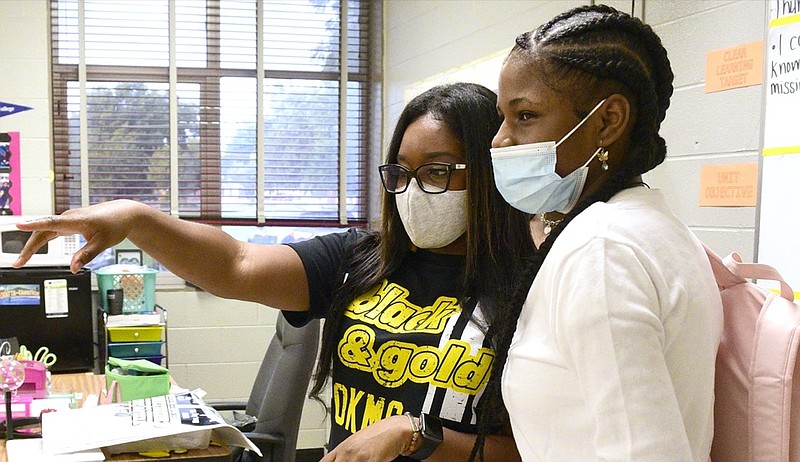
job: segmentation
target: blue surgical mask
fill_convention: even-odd
[[[597,156],[598,150],[580,167],[563,178],[556,173],[555,169],[557,161],[556,148],[574,133],[605,102],[604,98],[577,125],[558,142],[550,141],[490,149],[496,186],[503,197],[511,206],[521,211],[532,214],[554,211],[566,214],[574,208],[583,190],[590,162]]]

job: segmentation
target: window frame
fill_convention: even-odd
[[[368,0],[345,0],[340,2],[339,29],[339,70],[319,72],[272,70],[264,68],[263,49],[263,0],[257,0],[256,65],[255,70],[213,67],[197,68],[178,68],[175,50],[171,46],[169,67],[151,66],[103,66],[86,64],[84,45],[80,47],[78,64],[59,64],[57,38],[52,38],[53,131],[55,186],[55,212],[60,213],[72,207],[69,183],[74,181],[67,168],[58,163],[69,159],[69,133],[68,83],[77,81],[81,86],[80,157],[80,206],[90,205],[92,201],[89,194],[90,174],[88,167],[88,140],[86,118],[86,83],[111,81],[138,82],[163,82],[169,85],[170,112],[169,163],[170,180],[168,212],[183,219],[221,225],[332,227],[362,226],[367,225],[374,182],[368,173],[375,162],[369,154],[375,142],[376,118],[372,114],[381,110],[374,100],[380,93],[374,89],[375,56],[379,56],[375,29],[381,8]],[[267,218],[265,213],[264,150],[264,82],[276,78],[339,81],[338,219]],[[222,152],[218,137],[201,137],[202,151],[215,153],[203,159],[203,170],[210,169],[218,173],[210,181],[201,174],[203,204],[199,214],[185,213],[179,206],[177,118],[177,85],[187,83],[219,87],[224,77],[258,78],[258,117],[256,121],[256,177],[257,192],[254,218],[226,218],[221,213],[221,183],[220,179]],[[357,200],[361,203],[356,213],[348,214],[348,144],[348,122],[347,117],[348,85],[352,81],[364,86],[359,110],[363,114],[358,143],[362,167],[357,173]],[[348,47],[348,4],[365,4],[367,18],[359,18],[368,22],[366,46],[369,54],[366,65],[356,67],[364,72],[351,72],[350,67],[350,51]],[[219,123],[219,110],[214,111],[212,106],[211,110],[200,112],[200,124]],[[175,0],[170,0],[170,38],[175,41]],[[51,19],[59,2],[65,0],[50,0]],[[80,14],[84,0],[77,0]],[[209,4],[219,5],[218,0],[209,0]],[[55,24],[51,30],[57,36]]]

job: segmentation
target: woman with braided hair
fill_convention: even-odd
[[[479,415],[483,429],[502,403],[492,399],[498,386],[509,411],[513,433],[523,460],[572,461],[708,461],[713,431],[713,394],[715,357],[722,329],[721,305],[716,285],[700,242],[668,209],[662,194],[642,183],[641,175],[663,162],[667,148],[658,130],[669,105],[673,77],[666,51],[652,29],[637,19],[604,5],[573,8],[529,33],[519,36],[500,73],[498,107],[504,120],[493,142],[492,157],[497,188],[511,205],[534,216],[531,227],[538,251],[520,272],[517,292],[508,307],[489,313],[497,356]],[[482,447],[478,438],[473,458]]]

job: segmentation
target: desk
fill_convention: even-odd
[[[105,379],[103,375],[97,375],[90,373],[76,373],[72,374],[52,374],[51,390],[62,391],[79,392],[83,394],[78,404],[83,406],[83,400],[90,394],[99,395],[101,391],[105,389]],[[156,459],[144,457],[137,454],[118,454],[111,456],[106,455],[106,461],[147,462],[181,460],[192,460],[196,462],[207,461],[231,461],[231,452],[227,446],[212,446],[204,450],[190,450],[183,454],[173,454],[168,458],[160,458]],[[5,440],[0,440],[0,462],[7,462]]]
[[[90,372],[84,373],[58,374],[52,374],[51,379],[51,390],[56,392],[79,393],[83,393],[78,402],[79,407],[83,406],[85,400],[88,395],[93,394],[97,396],[105,389],[105,379],[104,375],[98,375]]]
[[[206,450],[189,450],[183,454],[173,454],[167,458],[157,458],[145,457],[134,453],[118,454],[111,456],[106,455],[106,461],[115,462],[123,461],[126,462],[147,462],[170,461],[177,460],[195,462],[227,462],[231,461],[231,452],[226,446],[209,446]],[[0,440],[0,462],[7,462],[5,444],[5,440]]]

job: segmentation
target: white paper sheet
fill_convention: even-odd
[[[88,462],[105,461],[104,453],[99,449],[93,449],[66,454],[52,455],[45,455],[43,451],[43,440],[40,438],[32,439],[19,439],[11,440],[6,442],[6,449],[8,462]]]
[[[120,403],[48,413],[43,415],[42,429],[44,454],[54,455],[99,448],[110,448],[112,453],[151,450],[189,449],[207,446],[213,429],[216,437],[226,444],[248,448],[260,455],[259,449],[237,429],[225,423],[221,416],[212,408],[205,405],[201,398],[191,392],[181,393]]]

